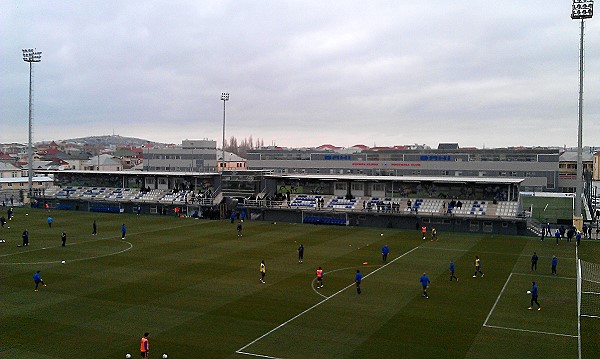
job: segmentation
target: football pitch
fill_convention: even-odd
[[[583,358],[594,358],[600,349],[600,319],[577,317],[576,250],[574,243],[523,237],[438,232],[439,241],[421,240],[420,231],[245,221],[241,238],[237,237],[236,223],[170,217],[61,211],[50,211],[54,220],[51,229],[46,222],[48,211],[16,208],[15,218],[0,230],[0,268],[0,358],[124,358],[127,352],[138,358],[140,337],[149,331],[151,357],[160,358],[163,352],[170,358],[410,358],[438,357],[455,358],[577,358],[580,344]],[[600,263],[600,241],[583,241],[577,255],[587,261]],[[540,310],[529,310],[531,281],[538,282]],[[419,278],[425,271],[430,278],[429,299],[423,298]],[[38,269],[47,285],[35,292],[32,276]],[[353,281],[357,269],[363,273],[362,294],[357,294]],[[473,278],[475,254],[481,258],[483,277]],[[324,271],[323,288],[317,289],[314,272],[320,265]],[[449,260],[454,260],[459,281],[449,281]],[[18,247],[24,229],[29,230],[30,246]],[[531,272],[531,256],[535,250],[539,258],[537,272]],[[558,256],[558,275],[551,275],[551,256]],[[262,259],[266,265],[265,285],[260,282],[259,265]],[[388,244],[390,251],[386,264],[382,262],[381,246]],[[305,245],[304,262],[298,263],[298,245]],[[61,231],[67,232],[67,246],[61,247]],[[98,234],[92,237],[92,221],[97,220]],[[121,240],[121,225],[128,227],[125,240]]]

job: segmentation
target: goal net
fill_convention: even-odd
[[[579,259],[578,264],[578,271],[577,276],[578,298],[579,316],[586,317],[600,318],[600,264],[588,262]]]
[[[302,211],[302,223],[309,224],[319,224],[336,225],[345,226],[349,224],[348,214],[344,212],[332,211]]]

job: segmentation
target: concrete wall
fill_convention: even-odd
[[[520,219],[503,220],[499,219],[467,218],[413,215],[405,216],[381,213],[348,213],[348,221],[350,226],[357,226],[387,228],[395,228],[409,230],[415,230],[415,235],[420,237],[420,229],[423,224],[428,228],[428,236],[432,227],[436,227],[439,236],[443,238],[443,232],[466,232],[488,234],[517,235],[528,235],[526,220]],[[252,219],[274,222],[302,223],[302,210],[251,208],[249,211]],[[320,211],[305,211],[304,215],[321,216],[327,216],[330,212]]]

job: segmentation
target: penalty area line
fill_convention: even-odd
[[[526,332],[540,334],[549,335],[562,336],[567,337],[578,338],[578,335],[574,335],[568,334],[549,332],[532,330],[516,328],[497,326],[484,324],[483,326],[485,327],[499,329],[515,331]]]
[[[240,352],[239,350],[234,353],[245,355],[258,357],[272,359],[282,359],[282,358],[271,356],[264,355],[260,354],[253,353],[241,351]]]
[[[356,283],[351,283],[333,294],[320,301],[284,322],[238,349],[234,352],[238,354],[248,355],[266,358],[272,358],[279,359],[275,357],[265,355],[246,352],[244,350],[250,346],[261,340],[276,331],[298,318],[324,303],[351,287]],[[392,260],[388,263],[378,268],[372,272],[364,276],[363,280],[367,278],[371,275],[386,267],[401,258],[409,254],[419,248],[421,246],[417,246]]]
[[[483,324],[483,326],[486,326],[488,321],[496,307],[498,303],[501,296],[509,282],[513,274],[514,273],[510,273],[510,274],[496,299],[496,300],[486,319]]]

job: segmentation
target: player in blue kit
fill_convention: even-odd
[[[535,281],[532,281],[532,288],[530,292],[531,296],[531,301],[530,306],[528,309],[528,310],[532,310],[533,308],[533,303],[537,304],[538,308],[538,311],[541,310],[541,307],[539,303],[538,302],[538,288]]]
[[[424,272],[422,276],[421,275],[420,280],[423,290],[423,297],[424,297],[428,299],[428,295],[427,290],[429,287],[430,281],[428,277],[425,272]]]
[[[362,280],[362,274],[359,269],[358,271],[357,269],[355,277],[356,289],[358,294],[361,294],[361,291],[360,284]]]
[[[389,253],[389,247],[386,245],[385,244],[382,248],[382,260],[384,263],[387,262],[387,257]]]
[[[456,277],[454,273],[455,273],[455,265],[453,261],[454,260],[450,260],[450,264],[449,268],[450,274],[450,281],[452,281],[453,277],[457,281],[459,280],[458,277]]]
[[[42,284],[43,286],[47,286],[41,277],[40,271],[39,270],[33,275],[33,279],[35,283],[35,290],[37,293],[39,284]]]

